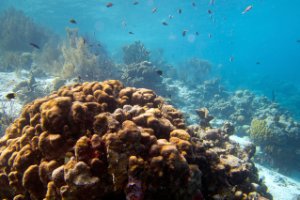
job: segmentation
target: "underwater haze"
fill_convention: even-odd
[[[9,133],[11,125],[19,116],[24,105],[57,90],[63,85],[78,84],[88,81],[104,81],[110,79],[120,80],[125,86],[152,89],[166,101],[181,111],[188,126],[199,125],[204,132],[214,127],[223,131],[225,126],[230,131],[231,140],[239,144],[243,150],[253,155],[252,161],[258,166],[259,180],[258,184],[266,184],[268,191],[262,185],[257,191],[264,191],[261,198],[272,199],[268,192],[277,200],[300,200],[300,194],[300,23],[299,0],[150,0],[0,0],[0,136]],[[204,196],[192,199],[229,199],[225,196]],[[256,145],[256,153],[248,149],[247,144]],[[0,139],[0,160],[6,156],[1,156],[2,144]],[[9,192],[0,190],[0,196]],[[253,197],[249,193],[247,199]]]
[[[133,5],[134,1],[113,1],[114,5],[110,9],[105,6],[108,1],[92,0],[87,2],[78,0],[47,1],[31,0],[16,1],[12,0],[2,0],[0,4],[1,11],[11,6],[22,10],[40,24],[63,36],[66,26],[77,27],[81,33],[95,34],[95,37],[105,44],[111,54],[118,54],[119,49],[125,44],[135,41],[140,40],[150,49],[163,49],[165,58],[172,64],[182,61],[188,57],[195,56],[209,60],[222,76],[223,81],[233,88],[249,88],[270,97],[274,89],[277,99],[299,119],[300,113],[294,109],[300,105],[299,101],[290,95],[299,97],[299,78],[298,80],[300,57],[300,35],[300,18],[298,10],[299,2],[294,0],[288,2],[280,0],[273,1],[267,0],[234,0],[229,2],[225,0],[217,0],[213,1],[205,0],[192,1],[188,0],[160,1],[156,0],[139,0],[137,5]],[[254,6],[248,13],[241,14],[245,8],[250,5]],[[69,24],[69,18],[74,18],[78,22],[75,26]],[[182,31],[187,30],[186,36],[182,38]],[[163,21],[169,22],[167,26],[161,25]],[[150,12],[157,7],[157,13]],[[183,10],[181,14],[177,13],[179,9]],[[134,35],[127,34],[130,30]],[[194,1],[195,6],[191,5]]]

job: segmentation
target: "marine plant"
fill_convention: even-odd
[[[141,41],[137,41],[132,44],[124,46],[123,49],[123,62],[128,65],[131,64],[139,63],[143,61],[149,61],[150,57],[149,59],[150,52],[149,52]]]
[[[233,199],[272,198],[266,191],[266,187],[258,182],[256,169],[251,161],[251,156],[230,142],[226,133],[218,129],[212,129],[198,134],[191,129],[187,129],[181,113],[173,107],[167,104],[151,90],[143,88],[124,87],[119,81],[113,80],[102,82],[88,82],[63,87],[48,96],[34,101],[24,106],[20,117],[6,130],[5,134],[0,140],[0,197],[8,199],[86,199],[88,194],[90,199],[205,199],[227,198]]]
[[[23,69],[30,69],[32,62],[32,54],[29,52],[17,52],[7,51],[3,51],[0,56],[0,71],[7,72],[15,71],[19,71]]]
[[[84,38],[78,35],[78,29],[73,29],[67,28],[67,40],[62,46],[61,51],[62,49],[63,60],[64,64],[62,70],[63,78],[74,78],[80,76],[84,80],[103,80],[114,77],[116,73],[114,65],[112,61],[105,55],[95,53],[91,50],[90,46]]]
[[[61,51],[62,45],[62,39],[57,36],[52,36],[50,40],[46,43],[40,51],[34,51],[32,54],[33,64],[30,69],[33,75],[37,77],[39,77],[42,73],[54,76],[60,76],[61,74],[62,69],[64,61],[63,62],[62,49]]]
[[[202,83],[204,80],[208,79],[209,76],[208,76],[211,70],[211,63],[205,60],[195,57],[194,57],[187,60],[179,66],[178,71],[178,78],[182,80],[188,84],[193,85]]]
[[[25,52],[30,52],[34,49],[29,43],[34,43],[39,45],[41,48],[49,38],[49,35],[46,29],[36,24],[30,17],[26,16],[24,12],[20,10],[16,10],[15,8],[9,8],[1,13],[0,18],[1,23],[0,24],[0,50],[3,51],[22,52],[27,51]]]

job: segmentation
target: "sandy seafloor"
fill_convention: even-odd
[[[300,200],[300,174],[293,174],[293,176],[289,177],[282,174],[278,173],[276,169],[271,169],[256,163],[256,168],[257,166],[259,172],[259,176],[263,178],[265,182],[268,187],[269,191],[273,196],[275,200]],[[13,72],[9,73],[0,72],[0,108],[1,110],[4,104],[7,113],[11,103],[6,100],[5,95],[10,92],[12,92],[13,87],[18,83],[25,80],[29,80],[29,73],[25,71],[17,74]],[[230,138],[243,146],[252,141],[247,137],[239,137],[234,135]],[[49,86],[49,85],[54,78],[48,78],[46,79],[37,79],[38,83],[45,87]],[[15,99],[13,105],[16,112],[20,112],[22,105]],[[260,153],[258,147],[257,149],[257,153]]]

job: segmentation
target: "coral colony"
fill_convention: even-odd
[[[266,186],[259,182],[256,169],[250,159],[253,155],[253,150],[242,150],[228,139],[232,131],[196,126],[187,128],[181,113],[171,106],[165,103],[163,99],[155,94],[152,90],[124,87],[119,81],[111,80],[102,82],[88,82],[63,87],[50,95],[36,100],[26,105],[23,109],[21,114],[6,131],[0,142],[0,179],[1,183],[0,196],[7,199],[85,199],[88,193],[90,199],[210,199],[226,197],[230,199],[251,199],[255,198],[264,199],[272,197],[266,192]]]
[[[0,77],[0,86],[11,90],[4,94],[1,90],[0,110],[0,198],[19,200],[74,200],[87,199],[168,200],[218,200],[222,199],[237,200],[272,200],[273,198],[255,166],[254,162],[275,168],[282,172],[288,173],[300,168],[300,123],[296,122],[289,113],[275,102],[275,92],[273,101],[263,96],[256,95],[248,90],[229,91],[213,73],[213,65],[208,61],[195,57],[190,57],[176,64],[166,61],[163,55],[163,50],[149,50],[140,40],[125,45],[119,50],[122,54],[118,60],[112,59],[103,46],[94,35],[81,36],[77,28],[66,28],[66,38],[62,39],[50,31],[36,24],[20,10],[8,9],[0,17]],[[253,143],[243,146],[229,139],[234,135],[249,137]],[[76,25],[81,22],[69,17],[68,25]],[[113,9],[117,7],[109,1],[105,9]],[[151,14],[156,15],[161,11],[154,6]],[[185,29],[182,35],[188,37],[189,32]],[[260,146],[260,153],[256,154],[256,145]],[[178,7],[177,14],[186,14]],[[138,35],[133,32],[129,32],[130,37]],[[7,74],[14,74],[11,78],[7,78]],[[22,34],[22,30],[26,30],[26,34]]]

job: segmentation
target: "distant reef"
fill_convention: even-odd
[[[267,193],[267,188],[259,179],[256,168],[251,159],[255,152],[255,147],[251,145],[243,150],[239,145],[229,140],[229,136],[234,132],[226,123],[222,129],[215,129],[210,126],[209,122],[187,127],[183,118],[182,113],[167,103],[152,90],[129,87],[124,87],[119,81],[111,80],[102,82],[85,82],[62,87],[48,96],[36,100],[24,106],[21,114],[6,131],[4,136],[0,140],[0,198],[5,199],[73,199],[92,199],[195,199],[199,200],[204,199],[272,199],[271,195]],[[203,118],[203,111],[198,111],[199,116]]]

